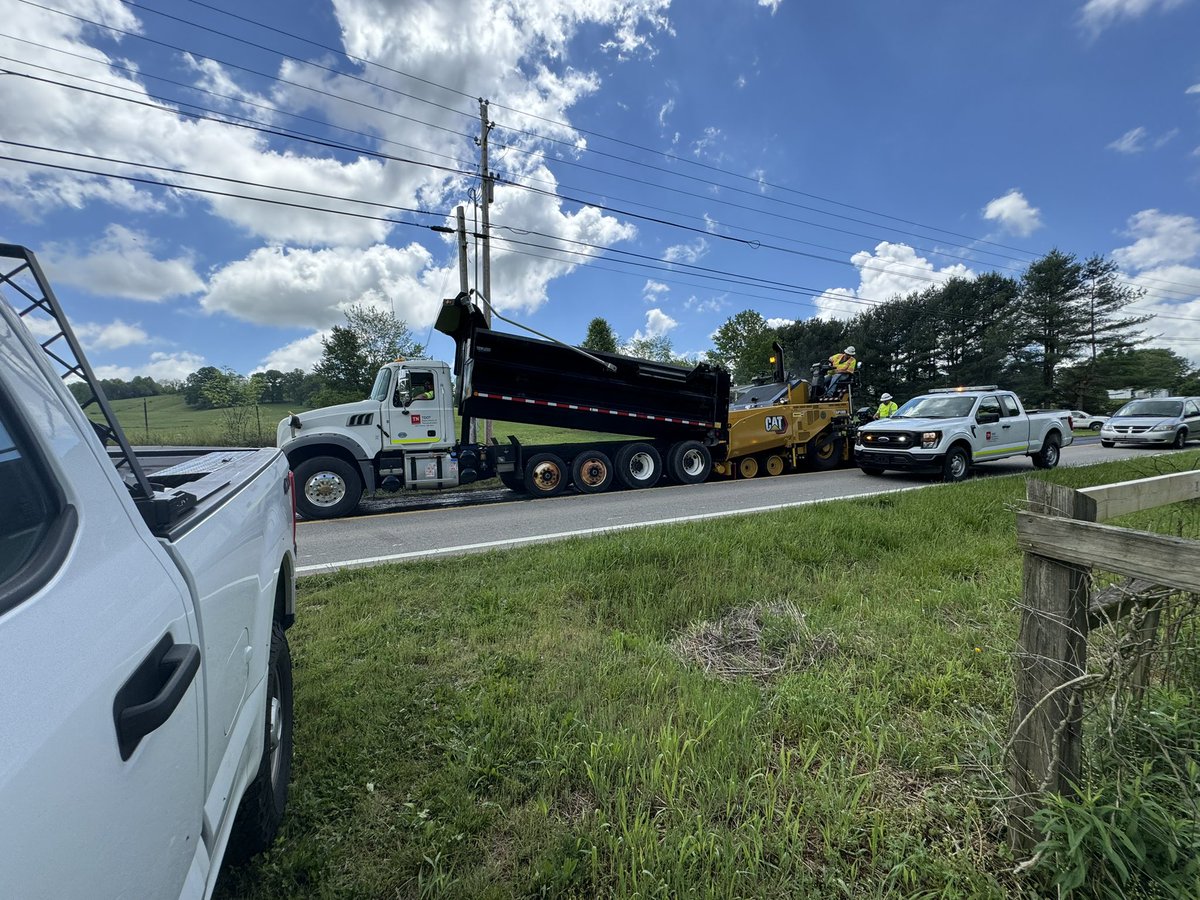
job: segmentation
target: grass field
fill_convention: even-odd
[[[302,581],[291,645],[295,666],[295,763],[289,814],[279,844],[246,869],[226,873],[218,893],[227,898],[791,897],[1043,897],[1041,873],[1017,877],[1004,846],[1001,755],[1010,709],[1021,561],[1014,544],[1014,508],[1024,499],[1024,479],[1017,476],[460,558],[363,570]],[[1039,474],[1077,487],[1196,467],[1200,454],[1186,453]],[[1135,520],[1142,528],[1200,536],[1197,503]]]
[[[114,412],[132,443],[141,445],[194,446],[272,446],[275,441],[275,430],[278,422],[290,413],[303,413],[304,408],[286,404],[263,404],[255,407],[215,410],[197,410],[187,407],[181,394],[112,401]],[[494,437],[503,443],[511,433],[528,444],[564,442],[589,439],[593,433],[543,426],[496,422],[493,428]],[[87,410],[92,419],[99,419],[99,410],[93,406]],[[603,435],[604,439],[613,439],[614,435]],[[456,434],[459,421],[456,416]]]

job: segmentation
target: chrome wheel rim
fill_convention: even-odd
[[[646,451],[639,451],[630,457],[628,468],[631,478],[639,482],[648,481],[653,475],[656,468],[652,457]]]
[[[694,477],[699,475],[705,471],[705,461],[703,452],[699,449],[693,448],[684,453],[681,462],[681,469],[688,477]]]
[[[324,471],[316,473],[308,478],[304,486],[305,498],[316,507],[331,507],[340,502],[346,495],[346,482],[334,472]]]

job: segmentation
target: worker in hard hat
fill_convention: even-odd
[[[823,395],[825,399],[833,399],[839,395],[849,383],[857,367],[857,361],[855,357],[856,349],[852,346],[848,346],[840,353],[835,353],[829,359],[829,377],[824,389]]]
[[[888,418],[897,411],[898,406],[894,401],[891,394],[885,392],[881,397],[881,401],[876,413],[876,419],[881,419]]]

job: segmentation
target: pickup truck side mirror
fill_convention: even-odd
[[[1000,415],[999,412],[993,411],[981,411],[976,414],[975,419],[978,424],[989,424],[998,423],[1000,419]]]

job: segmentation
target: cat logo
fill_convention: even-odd
[[[773,433],[785,433],[787,429],[787,424],[785,416],[781,415],[771,415],[765,417],[765,431]]]

